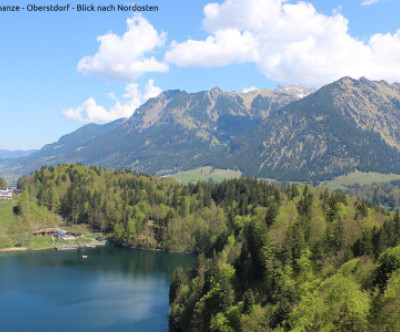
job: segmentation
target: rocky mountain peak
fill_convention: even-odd
[[[364,77],[358,80],[346,76],[312,93],[314,89],[297,84],[285,87],[279,86],[274,90],[259,89],[248,92],[223,92],[220,88],[194,93],[177,90],[166,91],[139,107],[129,120],[101,126],[91,125],[82,128],[24,159],[17,159],[12,167],[19,165],[19,172],[27,172],[40,167],[43,163],[54,164],[69,162],[78,162],[116,168],[139,166],[142,171],[153,173],[210,165],[221,168],[239,167],[246,175],[268,177],[286,180],[319,180],[343,174],[353,170],[400,173],[400,84],[389,84],[384,81],[372,81]]]
[[[210,96],[213,101],[216,101],[221,94],[223,94],[223,91],[218,87],[216,87],[212,89],[209,92]]]
[[[301,99],[316,91],[316,89],[312,88],[306,87],[300,84],[293,84],[289,86],[282,86],[278,85],[274,90],[274,92],[279,93],[285,93],[297,98],[297,99]]]
[[[395,83],[392,84],[392,87],[398,91],[400,92],[400,84],[395,82]]]

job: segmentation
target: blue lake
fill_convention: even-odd
[[[191,267],[195,261],[194,256],[130,249],[105,247],[80,250],[64,251],[48,250],[44,251],[4,253],[0,254],[0,319],[2,331],[168,331],[168,295],[169,281],[173,271],[178,266]],[[87,259],[81,256],[87,254]]]

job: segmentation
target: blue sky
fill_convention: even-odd
[[[149,0],[136,3],[140,5],[158,5],[159,11],[139,14],[131,12],[81,12],[71,11],[67,13],[45,12],[0,12],[0,73],[1,77],[0,100],[1,127],[0,136],[0,148],[10,150],[39,148],[89,122],[104,123],[122,116],[129,116],[140,104],[164,90],[177,89],[193,92],[210,89],[217,86],[226,91],[241,91],[251,88],[273,88],[277,85],[297,83],[318,87],[347,75],[356,78],[363,76],[375,80],[400,81],[400,0],[326,0],[322,1],[244,0],[209,1],[201,0]],[[30,2],[39,5],[70,4],[75,6],[83,1],[11,0],[5,4],[25,6]],[[129,4],[133,3],[111,0],[95,0],[93,5]]]

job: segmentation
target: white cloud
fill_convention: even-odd
[[[248,88],[243,88],[242,91],[243,93],[247,93],[253,91],[258,91],[259,89],[253,86]]]
[[[89,98],[80,106],[76,108],[69,108],[62,111],[63,115],[70,119],[85,122],[98,122],[103,123],[112,121],[121,118],[127,118],[131,116],[137,108],[147,101],[148,99],[156,96],[162,92],[160,88],[154,85],[154,80],[148,80],[143,93],[140,91],[137,83],[131,83],[126,86],[122,102],[116,97],[114,93],[109,93],[108,97],[116,102],[114,105],[108,109],[103,106],[97,104],[94,98]]]
[[[214,66],[224,66],[234,62],[257,61],[259,57],[257,50],[257,41],[250,32],[246,32],[242,33],[236,29],[217,30],[214,36],[210,36],[204,41],[189,40],[182,43],[172,43],[172,50],[166,53],[165,59],[180,66],[190,66],[194,65],[207,67]]]
[[[289,82],[299,82],[314,85],[325,84],[346,75],[355,77],[366,76],[372,79],[384,79],[391,81],[400,79],[400,29],[396,34],[374,35],[366,42],[355,39],[348,32],[348,21],[337,9],[329,16],[317,12],[311,3],[304,2],[290,3],[284,0],[227,0],[221,4],[213,3],[204,6],[203,28],[210,34],[205,40],[189,40],[181,43],[173,42],[165,57],[168,62],[181,66],[200,66],[209,67],[248,62],[256,64],[258,69],[267,77],[274,80]]]
[[[366,6],[374,4],[379,2],[381,0],[366,0],[361,3],[362,6]]]
[[[147,55],[157,48],[164,46],[166,39],[166,33],[158,33],[152,25],[144,18],[139,13],[126,21],[128,30],[121,36],[119,36],[110,32],[97,38],[100,44],[98,51],[94,56],[87,56],[81,59],[78,64],[78,71],[119,81],[133,81],[147,72],[166,72],[170,69],[167,64],[159,61],[153,56]]]
[[[236,28],[242,30],[250,29],[253,30],[259,30],[265,27],[265,22],[275,20],[280,14],[282,0],[228,0],[221,4],[213,3],[207,4],[204,8],[204,13],[203,26],[207,32],[214,32],[220,29],[231,28]]]

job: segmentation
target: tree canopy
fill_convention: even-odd
[[[110,170],[73,164],[42,168],[31,175],[20,179],[18,185],[22,190],[15,210],[27,224],[37,219],[61,221],[71,225],[82,224],[104,233],[118,245],[124,246],[185,252],[199,254],[195,266],[189,270],[177,269],[172,276],[169,295],[170,306],[169,317],[170,330],[178,331],[398,331],[400,282],[400,213],[390,214],[347,195],[305,185],[274,186],[261,179],[247,178],[228,180],[215,184],[200,182],[183,186],[176,180],[134,173],[129,170]]]

